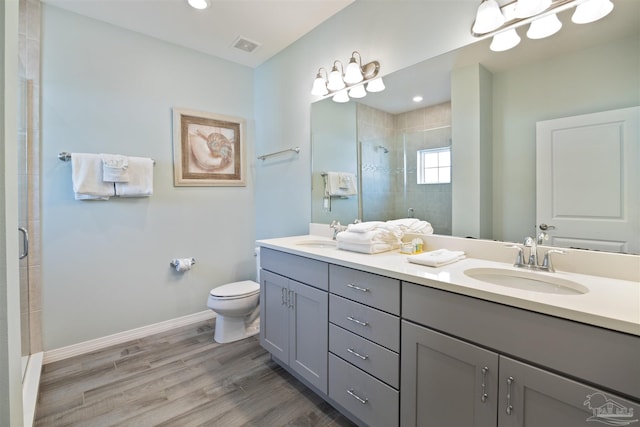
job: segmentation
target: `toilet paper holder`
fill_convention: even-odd
[[[170,266],[175,267],[179,266],[178,265],[179,259],[174,259],[170,261]],[[191,258],[190,261],[191,261],[191,265],[195,265],[196,261],[195,258]]]

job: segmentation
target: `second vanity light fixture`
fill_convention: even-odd
[[[340,60],[335,60],[328,76],[325,68],[320,68],[313,83],[311,95],[322,96],[332,95],[333,101],[342,103],[348,102],[350,98],[362,98],[366,96],[367,92],[379,92],[385,89],[385,87],[381,77],[378,77],[380,66],[379,61],[372,61],[362,66],[361,54],[354,50],[345,71]],[[326,78],[321,74],[324,71]]]
[[[591,23],[602,18],[611,12],[614,6],[610,0],[520,0],[514,1],[501,7],[496,0],[483,0],[477,11],[476,18],[471,30],[474,37],[481,37],[494,36],[489,49],[496,51],[504,51],[515,47],[521,40],[515,28],[529,24],[527,37],[531,39],[540,39],[553,35],[561,29],[563,23],[557,18],[557,13],[576,7],[576,9],[572,16],[572,22],[579,24]]]

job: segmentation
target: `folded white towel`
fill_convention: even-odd
[[[102,158],[103,181],[112,182],[129,182],[128,159],[126,156],[110,154],[100,154],[101,160]]]
[[[346,231],[342,231],[336,235],[336,240],[339,241],[359,244],[382,243],[387,243],[400,245],[401,241],[402,233],[397,230],[386,228],[377,228],[377,229],[363,233]]]
[[[325,178],[325,196],[351,196],[357,194],[356,178],[354,174],[343,172],[327,172]]]
[[[368,232],[374,230],[380,226],[384,225],[385,223],[381,221],[370,221],[366,222],[363,222],[352,224],[347,225],[347,231],[359,233],[363,233]]]
[[[445,249],[440,249],[431,251],[416,255],[412,255],[407,258],[409,262],[432,267],[438,267],[458,261],[465,258],[465,253],[462,251],[452,251]]]
[[[403,219],[390,220],[386,223],[397,226],[401,228],[403,232],[407,233],[426,234],[433,234],[433,230],[432,226],[429,222],[417,219],[418,218],[401,218]]]
[[[153,195],[153,160],[149,158],[135,157],[128,157],[129,181],[125,183],[115,182],[116,195],[123,197],[145,197]]]
[[[106,200],[115,195],[113,183],[103,181],[102,176],[102,160],[100,156],[96,154],[78,153],[72,153],[71,157],[72,171],[72,182],[76,200]]]
[[[337,241],[337,248],[343,250],[362,253],[372,254],[384,252],[396,249],[400,246],[399,245],[390,243],[370,243],[366,244],[353,243],[342,241]]]

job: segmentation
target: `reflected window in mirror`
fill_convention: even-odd
[[[451,147],[441,147],[441,148],[417,150],[417,184],[443,184],[451,182]]]

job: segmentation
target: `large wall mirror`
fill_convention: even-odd
[[[329,223],[333,220],[349,223],[355,220],[384,220],[412,216],[432,222],[435,233],[516,242],[536,231],[536,122],[632,107],[640,105],[640,1],[622,0],[615,2],[615,10],[601,21],[584,25],[570,23],[571,10],[558,14],[565,27],[549,39],[528,40],[524,34],[526,27],[518,29],[523,41],[509,52],[491,52],[489,46],[490,40],[485,40],[384,76],[386,90],[342,105],[329,99],[315,101],[311,108],[312,182],[312,222]],[[358,196],[326,197],[324,181],[329,170],[357,175]],[[426,183],[421,167],[435,154],[442,161],[441,182]],[[476,132],[483,142],[475,146],[468,146],[469,132]],[[446,162],[450,161],[451,182],[447,182]],[[423,97],[419,104],[411,100],[416,94]],[[470,217],[478,227],[463,224]],[[476,176],[461,178],[472,169]],[[630,206],[631,212],[639,213],[638,206]],[[465,203],[476,197],[482,201]],[[468,107],[479,102],[476,109]],[[475,181],[483,181],[475,188]]]

